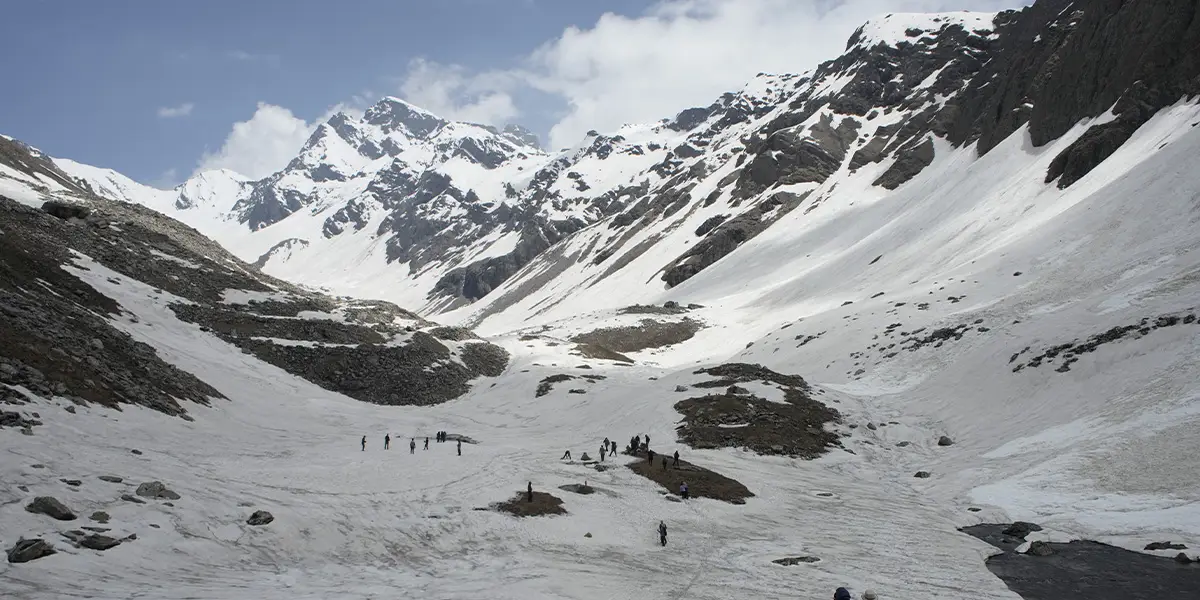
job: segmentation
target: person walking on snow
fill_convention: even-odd
[[[665,547],[667,540],[667,529],[664,522],[660,520],[660,523],[658,527],[658,531],[660,539],[660,544]]]
[[[647,448],[647,452],[648,462],[652,465],[654,461],[654,455],[655,455],[654,451]]]
[[[533,503],[533,494],[532,483],[530,480],[527,487],[527,502]]]
[[[457,441],[457,452],[458,456],[461,456],[462,441],[461,439]]]
[[[600,447],[600,461],[603,462],[605,461],[605,456],[607,447],[607,443],[606,443]]]
[[[385,434],[385,438],[384,445],[385,450],[389,449],[390,443],[390,434]]]
[[[415,446],[416,446],[415,442],[415,438],[411,438],[413,439],[410,439],[410,454],[415,454]]]
[[[569,448],[560,459],[561,460],[572,460],[571,454]]]
[[[686,501],[689,497],[689,490],[687,482],[683,482],[680,487],[680,496]]]
[[[362,447],[362,451],[365,451],[365,447],[367,442],[367,437],[364,435],[362,438],[361,443]]]
[[[427,436],[424,441],[424,450],[428,450],[429,444],[429,439]]]

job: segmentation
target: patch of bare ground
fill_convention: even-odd
[[[629,357],[600,345],[587,343],[577,343],[572,354],[593,359],[614,361],[619,363],[628,364],[633,364],[634,360]]]
[[[638,456],[643,459],[627,465],[632,471],[661,485],[673,493],[679,491],[682,483],[688,483],[690,497],[701,497],[724,501],[733,504],[745,504],[745,499],[755,496],[742,483],[710,470],[682,460],[674,467],[672,457],[656,455],[653,464],[647,461],[644,452],[639,451]],[[663,459],[669,461],[664,469]]]
[[[675,409],[684,415],[683,424],[678,427],[680,441],[694,448],[715,448],[726,447],[745,448],[764,455],[784,455],[806,459],[818,458],[831,447],[840,445],[838,434],[825,430],[825,424],[840,421],[840,415],[837,411],[814,399],[808,393],[809,385],[799,376],[778,373],[759,365],[732,363],[695,372],[712,375],[719,379],[695,384],[699,388],[729,386],[723,391],[681,401],[675,404]],[[758,397],[733,384],[753,381],[774,384],[784,392],[785,402],[773,402]]]
[[[493,510],[510,514],[519,517],[549,516],[567,514],[561,499],[548,493],[535,491],[532,494],[532,502],[525,491],[520,491],[509,500],[492,505]]]
[[[664,347],[680,343],[692,338],[703,326],[702,322],[689,318],[676,321],[661,321],[650,319],[642,319],[638,325],[598,329],[572,337],[571,341],[581,344],[588,344],[619,353],[640,351],[646,349]]]

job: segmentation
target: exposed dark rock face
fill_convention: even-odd
[[[730,253],[743,243],[753,238],[798,206],[808,195],[800,196],[787,192],[780,192],[767,199],[752,209],[716,226],[702,240],[664,269],[662,279],[669,288],[680,284]]]
[[[1200,573],[1190,561],[1178,562],[1171,558],[1152,556],[1086,540],[1039,545],[1039,555],[1027,556],[1014,552],[1024,540],[1008,538],[999,532],[1003,525],[977,525],[961,530],[999,548],[1003,553],[988,557],[986,566],[1014,592],[1027,600],[1060,600],[1064,598],[1085,598],[1101,600],[1123,600],[1133,598],[1189,598],[1200,585]]]

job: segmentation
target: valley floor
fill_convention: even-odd
[[[622,467],[599,473],[586,465],[558,460],[564,449],[595,454],[603,437],[621,441],[641,432],[662,441],[675,439],[674,388],[697,379],[646,367],[618,367],[568,356],[556,348],[508,340],[517,355],[507,374],[452,403],[430,408],[383,408],[342,398],[269,367],[180,321],[162,304],[149,303],[136,281],[106,287],[127,306],[138,306],[139,323],[122,326],[155,344],[168,359],[205,376],[231,399],[193,410],[193,423],[134,407],[119,412],[84,406],[71,415],[52,405],[37,406],[47,422],[28,438],[5,429],[3,506],[0,511],[6,547],[19,535],[41,535],[60,550],[54,557],[0,567],[0,586],[10,598],[102,597],[247,598],[382,598],[396,595],[433,598],[784,598],[829,596],[834,587],[875,588],[889,598],[1014,598],[984,567],[988,546],[956,531],[963,508],[935,503],[908,484],[912,477],[884,459],[840,451],[814,462],[761,457],[739,451],[681,451],[684,458],[737,478],[757,494],[742,506],[709,500],[669,503],[651,482]],[[511,497],[528,483],[563,498],[569,515],[519,520],[497,512],[472,510]],[[55,532],[77,527],[96,509],[109,512],[113,537],[136,533],[138,538],[103,553],[71,548]],[[584,361],[609,378],[589,385],[587,394],[534,395],[536,382],[549,373],[571,371]],[[118,499],[142,481],[160,480],[183,497],[171,503],[135,504]],[[82,517],[63,524],[22,510],[30,496],[56,496]],[[472,437],[459,458],[452,444],[422,443],[440,429]],[[244,524],[255,509],[269,509],[277,519],[263,528]],[[556,489],[559,485],[586,482],[599,491],[587,497]],[[796,555],[818,556],[820,562],[784,567],[770,561]],[[663,519],[670,530],[668,547],[658,547],[654,528]],[[848,416],[861,410],[852,397],[833,394]],[[100,474],[123,477],[123,484],[100,481]],[[381,449],[385,432],[394,437],[392,450]],[[865,436],[846,440],[853,449],[869,441]],[[661,453],[674,451],[675,444],[654,443]],[[79,487],[66,486],[59,478],[82,479]],[[410,455],[406,442],[415,436],[419,447]],[[367,451],[359,449],[360,436],[368,435]]]

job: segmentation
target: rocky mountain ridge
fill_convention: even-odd
[[[6,342],[0,350],[0,386],[5,404],[24,405],[32,396],[65,398],[77,404],[95,403],[111,407],[134,403],[186,418],[188,401],[205,405],[224,396],[213,386],[165,362],[152,346],[136,341],[120,327],[138,320],[122,308],[121,294],[144,292],[159,298],[164,309],[196,327],[194,336],[214,336],[267,363],[349,397],[381,404],[435,404],[467,392],[470,381],[482,375],[498,376],[507,365],[508,353],[465,330],[447,330],[390,303],[333,298],[263,275],[193,229],[143,206],[105,199],[76,184],[42,153],[19,142],[0,138],[0,330]]]
[[[489,296],[489,305],[506,306],[536,283],[508,281],[523,269],[548,283],[557,269],[593,270],[589,284],[608,277],[660,244],[668,230],[642,235],[652,223],[695,230],[698,241],[656,260],[661,273],[645,284],[660,292],[686,281],[800,207],[807,213],[839,198],[838,181],[867,172],[881,193],[901,187],[946,153],[968,146],[984,156],[1002,140],[1026,127],[1034,148],[1060,138],[1080,120],[1108,115],[1057,156],[1044,178],[1064,189],[1087,175],[1160,109],[1200,91],[1196,53],[1195,3],[1171,0],[1150,7],[1114,0],[1083,4],[1066,0],[1042,0],[1027,8],[996,13],[892,14],[873,19],[851,35],[844,54],[801,75],[760,75],[742,90],[650,125],[628,126],[609,136],[592,131],[576,147],[546,155],[527,131],[449,122],[395,97],[382,100],[359,119],[341,113],[320,125],[287,168],[258,182],[246,182],[229,173],[205,173],[170,194],[170,203],[80,168],[65,168],[97,189],[168,212],[204,230],[244,259],[280,277],[355,295],[400,300],[428,315],[452,311],[482,315],[499,309],[463,306]],[[545,252],[586,230],[576,249]],[[497,299],[493,292],[502,286],[509,299]]]

